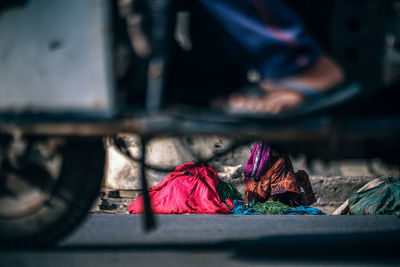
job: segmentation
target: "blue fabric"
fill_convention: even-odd
[[[212,19],[205,19],[204,23],[208,24],[210,30],[218,41],[222,43],[226,50],[244,66],[254,68],[258,70],[264,79],[269,78],[275,79],[284,77],[295,73],[314,63],[318,59],[321,54],[321,49],[306,31],[303,23],[296,13],[294,12],[279,0],[197,0],[205,9]]]
[[[287,212],[288,215],[326,215],[325,213],[318,209],[307,206],[300,206],[294,209],[288,209]]]
[[[234,200],[234,207],[232,211],[231,210],[231,214],[238,215],[260,215],[261,213],[255,211],[251,208],[247,208],[244,203],[243,201],[238,200]]]
[[[238,215],[259,215],[263,214],[252,209],[252,207],[254,203],[251,202],[247,208],[245,204],[243,201],[239,200],[234,200],[234,207],[231,211],[231,214]],[[292,209],[287,209],[285,213],[287,215],[326,215],[325,213],[318,209],[307,206],[299,206],[299,207]]]

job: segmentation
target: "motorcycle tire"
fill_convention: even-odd
[[[25,169],[16,171],[17,175],[8,173],[8,178],[4,171],[0,177],[2,181],[0,185],[0,248],[12,249],[35,248],[40,248],[53,246],[58,241],[69,233],[84,219],[99,191],[103,175],[104,163],[104,149],[101,138],[75,138],[67,137],[57,150],[61,158],[57,177],[50,177],[44,178],[47,174],[34,164],[25,165]],[[22,175],[26,176],[22,180],[14,177]],[[20,194],[13,192],[13,187],[16,192],[20,191]]]

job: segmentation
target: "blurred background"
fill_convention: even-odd
[[[295,169],[306,169],[317,197],[315,206],[330,214],[361,187],[375,178],[399,175],[400,121],[398,99],[400,72],[400,0],[374,0],[284,1],[297,13],[321,48],[343,68],[347,78],[360,84],[363,92],[354,100],[334,107],[327,112],[289,122],[273,123],[259,119],[240,119],[216,112],[209,106],[211,100],[260,83],[260,72],[234,59],[206,27],[205,11],[198,1],[128,0],[80,0],[60,1],[38,0],[0,0],[0,236],[4,247],[38,247],[52,244],[72,230],[91,211],[95,213],[125,213],[129,203],[142,193],[144,172],[149,186],[159,183],[168,171],[185,162],[207,159],[223,180],[235,184],[244,195],[243,170],[253,142],[263,139],[279,150],[291,152]],[[141,172],[144,164],[158,167]]]

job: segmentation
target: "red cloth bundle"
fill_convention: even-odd
[[[150,188],[149,192],[151,200],[151,204],[153,212],[159,214],[179,214],[188,213],[211,214],[229,214],[230,210],[225,203],[221,201],[216,188],[219,182],[219,178],[217,172],[210,167],[203,163],[196,163],[190,162],[177,167],[174,172],[169,173],[160,183]],[[130,204],[128,211],[133,214],[136,213],[143,213],[143,196],[139,196],[134,202]]]

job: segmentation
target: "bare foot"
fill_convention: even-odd
[[[275,81],[270,80],[262,81],[259,85],[267,94],[261,97],[251,96],[235,93],[228,97],[228,105],[230,109],[266,114],[277,114],[289,111],[293,111],[305,104],[307,100],[307,96],[293,89],[293,85],[309,88],[317,93],[324,93],[343,82],[344,80],[344,73],[337,64],[327,57],[323,55],[314,66],[296,75]]]

